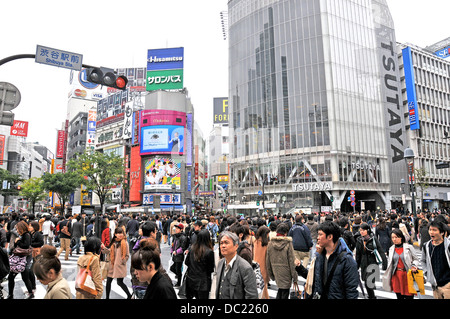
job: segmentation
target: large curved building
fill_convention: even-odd
[[[389,209],[401,200],[400,180],[406,177],[406,165],[402,154],[406,146],[405,123],[393,23],[385,0],[229,0],[228,5],[229,43],[229,114],[230,136],[230,196],[235,204],[227,207],[237,213],[254,214],[264,208],[278,213],[302,209],[307,211],[352,210],[350,192],[355,194],[355,210]]]

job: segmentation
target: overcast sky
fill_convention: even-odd
[[[195,117],[206,139],[213,126],[212,115],[213,97],[228,96],[228,42],[223,40],[221,27],[220,12],[227,10],[227,0],[131,0],[127,1],[79,0],[74,2],[41,0],[11,1],[3,0],[0,7],[2,14],[0,21],[0,59],[18,54],[35,54],[37,44],[83,55],[83,64],[113,68],[146,67],[147,50],[168,47],[184,47],[185,58],[184,67],[184,82],[195,109]],[[70,70],[35,63],[33,59],[21,59],[0,66],[0,81],[12,83],[20,90],[22,97],[21,103],[14,111],[15,119],[29,122],[28,141],[43,144],[55,154],[56,132],[66,118]],[[409,42],[424,47],[449,37],[448,26],[449,0],[387,0],[394,20],[398,42]]]

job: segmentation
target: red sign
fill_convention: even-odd
[[[0,135],[0,164],[3,164],[4,151],[5,141],[5,135]]]
[[[24,121],[22,121],[14,120],[14,124],[11,126],[10,135],[20,136],[25,137],[27,137],[28,129],[28,122]]]
[[[63,158],[64,154],[65,135],[65,131],[63,130],[58,130],[57,141],[57,147],[56,154],[56,158]]]

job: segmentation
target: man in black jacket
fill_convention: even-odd
[[[173,269],[171,266],[171,270],[176,274],[177,278],[177,284],[176,282],[175,287],[181,286],[182,274],[182,266],[184,259],[184,253],[187,248],[187,238],[184,232],[184,225],[180,223],[180,224],[175,225],[175,232],[173,240],[173,245],[171,249],[172,257],[174,264]]]
[[[74,251],[76,251],[76,254],[80,254],[80,252],[81,242],[80,242],[83,231],[83,225],[81,222],[81,216],[77,216],[76,221],[72,226],[72,237],[75,241],[75,245],[73,248]]]

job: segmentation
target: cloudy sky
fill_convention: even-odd
[[[146,67],[147,49],[171,47],[184,47],[185,57],[184,70],[184,84],[187,88],[196,112],[196,118],[206,138],[212,128],[212,107],[213,97],[228,96],[228,45],[222,36],[220,12],[227,10],[227,0],[131,0],[127,1],[81,0],[75,2],[39,0],[2,1],[0,25],[2,32],[0,47],[0,59],[18,54],[35,54],[37,44],[83,55],[83,64],[115,68]],[[15,119],[29,122],[28,141],[41,143],[55,153],[56,131],[66,119],[70,70],[36,63],[31,59],[21,59],[0,66],[0,81],[12,83],[20,90],[22,97],[21,103],[14,111]],[[449,37],[448,16],[450,0],[387,0],[394,20],[398,42],[409,42],[424,47]]]

